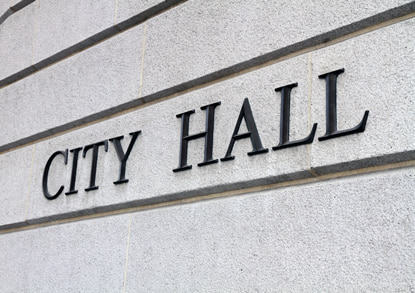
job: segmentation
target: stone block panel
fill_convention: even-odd
[[[144,107],[136,111],[83,128],[36,144],[38,152],[36,158],[38,168],[34,171],[36,186],[31,197],[29,216],[29,222],[35,223],[42,218],[50,219],[59,218],[66,214],[77,215],[99,211],[172,200],[261,184],[265,184],[310,177],[307,145],[273,152],[271,148],[279,142],[279,112],[280,98],[274,90],[276,86],[296,81],[302,84],[307,84],[307,75],[302,71],[307,69],[307,55],[274,66],[179,96],[175,98]],[[180,167],[179,163],[181,128],[181,113],[196,110],[189,118],[189,135],[205,132],[206,111],[200,108],[218,102],[222,103],[215,108],[215,117],[213,137],[212,160],[218,159],[217,163],[201,166],[197,165],[204,162],[204,138],[189,141],[187,165],[192,165],[192,169],[179,172],[172,172]],[[225,157],[242,108],[247,97],[263,148],[269,152],[252,156],[248,155],[254,148],[249,138],[236,141],[230,155],[235,156],[235,160],[227,161],[219,160]],[[91,186],[91,174],[93,150],[87,150],[84,158],[82,156],[86,146],[120,136],[125,136],[120,142],[125,154],[131,141],[130,133],[141,130],[128,159],[125,176],[130,182],[122,184],[113,184],[119,177],[120,163],[114,142],[108,141],[107,153],[104,145],[98,146],[98,152],[95,184],[100,189],[89,191],[84,190]],[[54,200],[47,200],[42,193],[42,177],[49,157],[55,152],[68,150],[68,164],[64,165],[64,156],[60,155],[53,161],[48,182],[51,195],[55,194],[61,185],[65,185],[65,192],[69,192],[74,153],[69,151],[82,147],[78,160],[76,183],[77,194],[61,195]],[[299,98],[293,98],[291,110],[293,117],[303,117],[308,110],[307,87],[300,87],[294,91]],[[293,139],[298,139],[307,135],[309,126],[307,119],[296,119],[291,122]],[[237,133],[244,133],[248,131],[243,119]]]
[[[0,154],[0,200],[2,204],[0,206],[0,222],[2,226],[5,225],[17,223],[21,223],[25,221],[29,198],[33,182],[32,181],[32,173],[34,168],[33,163],[34,163],[35,149],[33,145],[25,148],[6,153]]]
[[[148,21],[144,70],[143,95],[148,95],[185,82],[192,80],[268,53],[306,40],[321,34],[321,42],[331,37],[323,35],[340,27],[346,26],[409,2],[410,1],[374,1],[362,3],[361,1],[346,2],[318,1],[263,1],[249,2],[216,0],[218,1],[188,1]],[[352,24],[344,33],[349,29],[354,29]]]
[[[97,0],[89,1],[75,0],[65,1],[39,0],[35,3],[39,7],[37,20],[36,39],[34,47],[34,51],[33,62],[34,64],[56,53],[90,37],[95,34],[113,25],[116,1],[112,0]]]
[[[311,120],[319,123],[319,130],[317,134],[321,138],[326,132],[324,113],[326,106],[326,101],[322,96],[315,94],[324,91],[326,87],[326,80],[315,78],[321,74],[344,68],[344,72],[337,76],[337,130],[345,130],[355,127],[362,121],[365,111],[370,111],[365,132],[319,142],[319,147],[311,148],[311,164],[319,173],[328,173],[336,171],[336,167],[348,162],[365,158],[393,155],[400,148],[401,158],[397,155],[396,160],[405,160],[407,152],[414,152],[415,138],[412,134],[412,127],[415,123],[415,96],[413,95],[415,82],[415,51],[412,45],[414,36],[412,28],[415,24],[415,20],[411,19],[395,25],[313,52],[311,61],[314,79],[312,84],[311,107]]]
[[[409,44],[414,35],[407,27],[413,25],[413,20],[408,20],[314,52],[302,55],[157,103],[144,106],[132,112],[37,143],[36,150],[33,192],[30,197],[29,222],[34,223],[47,220],[122,208],[168,201],[229,190],[306,178],[319,174],[346,171],[414,159],[414,138],[408,132],[414,123],[412,98],[410,94],[413,90],[413,62]],[[76,184],[78,194],[60,195],[56,200],[48,201],[42,193],[42,177],[47,161],[54,152],[83,148],[79,155]],[[359,122],[365,110],[370,112],[365,132],[320,142],[317,138],[325,135],[326,109],[326,93],[325,82],[317,76],[340,68],[346,69],[338,78],[338,126],[340,130],[352,127]],[[205,144],[203,137],[188,142],[187,162],[179,162],[182,113],[195,110],[189,117],[189,136],[205,131],[206,113],[201,107],[221,102],[215,109],[212,151],[212,160],[218,159],[217,163],[207,164],[204,156]],[[291,92],[289,136],[290,142],[302,139],[310,134],[313,124],[317,123],[316,136],[311,144],[273,150],[280,142],[281,94],[274,89],[298,82]],[[52,166],[48,184],[52,194],[59,190],[61,185],[65,185],[65,192],[70,192],[73,153],[69,152],[67,166],[63,162],[63,156],[59,155]],[[115,144],[107,139],[124,136],[120,143],[125,154],[131,141],[130,132],[141,131],[132,149],[126,169],[128,183],[114,184],[119,179],[120,161]],[[262,147],[252,142],[248,136],[235,141],[231,153],[227,154],[235,129],[238,134],[247,133],[249,127],[253,132],[253,123],[246,118],[237,123],[242,107],[248,101]],[[372,57],[366,54],[372,51],[380,55],[398,51],[401,56],[387,72],[378,69],[388,65],[389,58],[378,59],[373,71],[369,65]],[[108,152],[103,145],[98,147],[95,182],[91,183],[91,176],[93,151],[89,146],[84,159],[82,155],[86,146],[102,141],[108,143]],[[385,127],[384,120],[395,121],[397,110],[402,119],[392,127]],[[391,96],[392,91],[403,100],[395,105]],[[248,152],[265,150],[269,152],[249,156]],[[397,35],[388,42],[384,41],[383,36],[394,36],[394,31]],[[173,172],[188,165],[192,165],[191,169]],[[219,159],[235,156],[234,160],[223,161]],[[84,190],[92,186],[100,186],[97,190]],[[375,96],[367,89],[376,87]]]
[[[0,78],[0,87],[6,86],[27,77],[34,72],[41,70],[66,58],[79,53],[126,30],[134,27],[142,23],[146,20],[168,9],[172,6],[177,5],[180,0],[158,1],[143,1],[135,2],[123,0],[88,1],[88,2],[75,0],[60,2],[45,0],[26,0],[19,2],[6,11],[4,15],[0,15],[0,25],[9,17],[15,14],[28,5],[33,6],[36,18],[20,20],[19,26],[30,26],[34,29],[29,31],[31,49],[29,53],[30,63],[12,64],[11,68]],[[15,27],[8,27],[8,33],[12,35],[19,32]],[[8,59],[18,58],[12,50],[6,54]]]
[[[213,200],[140,212],[132,216],[126,288],[128,292],[148,291],[235,292],[302,291],[371,291],[376,292],[409,291],[414,287],[415,273],[415,228],[414,223],[415,201],[413,195],[415,191],[415,169],[411,168],[327,181],[242,195],[234,197]]]
[[[2,45],[0,53],[0,80],[5,78],[10,75],[15,73],[26,67],[30,67],[32,61],[33,41],[35,29],[36,9],[36,5],[33,3],[29,5],[8,17],[0,26],[0,41]],[[3,15],[3,11],[0,12],[0,16]]]
[[[121,292],[123,288],[125,264],[128,234],[128,215],[124,215],[70,223],[1,235],[0,240],[1,251],[0,258],[2,264],[8,264],[0,267],[0,281],[3,292],[97,292]]]
[[[2,101],[1,115],[3,122],[0,127],[2,135],[0,139],[0,145],[5,145],[32,136],[32,140],[36,138],[36,134],[44,133],[55,127],[65,125],[69,128],[71,123],[78,120],[78,124],[82,124],[81,120],[85,117],[108,109],[130,101],[138,99],[141,62],[142,34],[142,27],[138,26],[72,57],[64,60],[37,73],[4,88],[0,90],[0,97]]]

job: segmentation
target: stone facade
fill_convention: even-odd
[[[401,0],[385,1],[238,1],[122,0],[88,1],[16,0],[0,3],[0,117],[1,121],[0,150],[0,286],[4,292],[301,292],[338,291],[409,292],[415,290],[415,92],[415,2]]]

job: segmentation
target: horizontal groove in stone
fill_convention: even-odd
[[[296,180],[306,179],[312,177],[310,173],[306,171],[301,171],[294,174],[283,175],[272,178],[264,178],[247,181],[236,184],[219,185],[203,188],[196,191],[192,190],[155,197],[119,203],[110,205],[64,213],[52,215],[10,224],[0,226],[0,231],[25,227],[32,225],[36,225],[63,220],[69,220],[73,218],[96,215],[104,213],[121,211],[128,209],[155,205],[204,196],[211,194],[226,192],[255,187],[286,182]],[[289,176],[292,180],[286,180]]]
[[[8,9],[4,14],[0,16],[0,25],[9,17],[16,12],[24,8],[35,1],[36,0],[22,0],[13,6]]]
[[[84,124],[90,123],[121,112],[125,110],[175,94],[225,78],[287,56],[294,53],[321,45],[385,22],[408,15],[415,12],[415,1],[408,4],[388,10],[370,17],[296,43],[234,65],[219,70],[200,77],[171,87],[143,97],[105,110],[59,126],[52,128],[13,142],[0,146],[0,152],[4,152],[23,145],[29,144],[37,140],[44,139],[48,137],[80,126]],[[69,56],[86,49],[121,32],[139,24],[156,15],[170,8],[188,0],[167,0],[114,26],[104,30],[76,44],[53,55],[0,81],[0,88],[24,78],[44,68],[60,61]]]
[[[0,25],[9,17],[15,12],[10,8],[4,13],[2,13],[4,14],[0,16]]]
[[[19,2],[10,8],[15,12],[16,12],[21,9],[22,9],[28,5],[36,1],[34,0],[23,0]]]
[[[118,214],[123,213],[132,212],[131,209],[143,207],[156,208],[160,204],[167,204],[171,202],[176,205],[178,201],[188,199],[201,197],[212,194],[224,194],[216,198],[225,197],[227,192],[235,192],[234,195],[251,193],[250,188],[258,188],[263,186],[265,190],[279,188],[271,186],[277,184],[294,182],[291,185],[300,185],[312,183],[316,181],[329,180],[333,178],[339,178],[357,175],[355,173],[347,174],[343,174],[346,172],[352,172],[358,170],[362,170],[361,174],[373,173],[379,171],[386,171],[391,169],[412,167],[415,159],[415,151],[408,151],[406,152],[364,159],[333,165],[321,167],[314,169],[301,171],[290,174],[286,174],[270,178],[263,178],[242,182],[236,184],[220,185],[203,188],[196,191],[192,190],[156,197],[120,203],[104,206],[48,216],[0,226],[0,235],[4,231],[10,230],[51,223],[58,221],[69,221],[76,218],[92,216],[99,217],[104,216],[108,213]],[[397,164],[406,162],[413,163],[408,166],[395,166]],[[375,168],[385,166],[382,170],[375,169]],[[325,175],[334,175],[325,179]],[[308,179],[310,181],[300,181]],[[204,200],[204,198],[195,200]],[[311,174],[317,174],[317,176]]]
[[[8,85],[24,78],[37,71],[41,70],[70,56],[93,46],[126,30],[146,21],[150,18],[187,0],[166,0],[124,21],[95,34],[90,37],[67,48],[31,66],[36,70],[30,71],[26,68],[18,72],[7,77],[0,81],[0,88]]]

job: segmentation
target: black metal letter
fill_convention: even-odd
[[[47,162],[44,170],[42,183],[43,191],[44,196],[49,200],[52,200],[58,197],[62,192],[64,188],[63,184],[53,196],[49,193],[47,184],[48,182],[48,176],[50,167],[55,157],[59,155],[63,155],[64,157],[64,161],[65,165],[67,164],[68,154],[68,149],[64,150],[66,151],[57,151],[51,155]]]
[[[369,113],[368,109],[365,112],[363,118],[360,123],[356,126],[352,128],[345,130],[337,131],[337,100],[336,83],[338,75],[344,72],[344,68],[338,70],[320,75],[319,74],[319,78],[326,80],[326,132],[324,136],[317,138],[321,141],[350,134],[364,132]]]
[[[235,141],[241,139],[250,138],[253,149],[251,152],[247,152],[249,156],[255,155],[268,152],[268,149],[263,148],[258,132],[256,125],[249,102],[248,98],[245,98],[235,128],[229,145],[226,154],[224,158],[221,158],[221,161],[233,160],[235,157],[231,155]],[[238,134],[242,119],[244,119],[248,130],[246,133]]]
[[[195,113],[195,110],[188,111],[180,114],[175,115],[177,118],[181,118],[181,136],[180,145],[179,164],[178,168],[172,170],[176,172],[187,170],[192,168],[192,165],[187,165],[188,141],[200,138],[205,137],[204,161],[198,164],[198,166],[204,166],[210,164],[216,163],[219,161],[217,159],[213,159],[213,144],[214,122],[214,118],[215,108],[222,103],[221,102],[217,102],[212,104],[201,107],[201,110],[206,110],[206,116],[205,131],[203,132],[192,135],[189,135],[189,118],[191,114]]]
[[[92,148],[93,149],[92,158],[92,162],[90,179],[90,183],[89,187],[85,189],[85,191],[89,191],[93,190],[98,189],[98,186],[95,186],[96,172],[97,166],[98,154],[99,146],[105,145],[104,146],[104,148],[107,153],[108,149],[108,140],[105,140],[94,144],[88,145],[84,147],[83,156],[85,158],[87,151]]]
[[[117,181],[113,182],[114,184],[118,184],[127,183],[129,180],[125,178],[126,168],[126,164],[129,156],[137,138],[141,132],[140,130],[129,134],[132,136],[132,137],[126,153],[124,153],[120,140],[125,136],[114,137],[116,138],[112,138],[109,140],[113,143],[116,150],[117,155],[120,162],[120,168],[119,177]]]
[[[73,153],[73,160],[71,178],[70,187],[69,191],[64,194],[66,195],[76,194],[78,191],[79,190],[75,190],[76,176],[77,172],[78,156],[81,149],[82,151],[82,147],[78,147],[80,148],[76,148],[69,151],[72,153]]]
[[[291,89],[297,86],[299,83],[295,83],[281,87],[275,89],[276,92],[281,92],[281,106],[280,129],[280,141],[278,145],[273,147],[272,149],[275,150],[307,144],[312,143],[316,132],[317,127],[317,123],[314,124],[310,134],[306,138],[290,142],[289,139],[290,112],[290,97]]]

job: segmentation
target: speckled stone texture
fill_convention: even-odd
[[[0,80],[18,71],[31,65],[32,57],[32,49],[35,26],[34,26],[36,14],[36,8],[34,4],[31,4],[6,19],[0,26],[0,41],[2,45],[0,53]],[[0,17],[4,12],[6,11],[0,11]]]
[[[415,228],[414,224],[415,200],[415,168],[400,170],[334,180],[243,195],[234,197],[148,211],[138,213],[132,216],[127,282],[127,292],[165,291],[172,292],[315,292],[378,292],[411,291],[415,285]]]
[[[415,2],[403,0],[380,1],[201,1],[145,0],[65,1],[37,0],[0,22],[0,292],[412,292],[415,287],[415,135],[415,50]],[[189,141],[188,154],[189,171],[173,172],[179,165],[181,113],[195,110],[189,120],[189,136],[206,131],[206,111],[200,108],[216,102],[212,156],[219,162],[203,166],[205,142],[203,138]],[[337,129],[343,130],[355,127],[369,110],[365,132],[323,141],[317,139],[326,133],[326,82],[318,76],[341,68],[345,71],[337,77]],[[236,141],[232,151],[235,160],[224,161],[244,101],[248,100],[262,145],[268,152],[249,157],[253,147],[248,138]],[[281,93],[274,89],[295,83],[299,84],[291,90],[289,137],[291,141],[303,139],[317,123],[316,135],[313,143],[274,151],[280,140]],[[100,142],[108,142],[108,149],[99,146],[95,183],[98,189],[90,190],[93,150],[79,153],[74,194],[69,194],[73,162],[73,150]],[[42,188],[46,163],[55,151],[69,152],[67,165],[61,155],[51,161],[46,188],[54,195],[63,185],[63,191],[56,199],[47,200]],[[120,175],[120,162],[131,141],[130,133],[141,131],[128,157],[125,176],[129,183],[115,184]],[[0,6],[0,15],[8,6],[22,2],[5,0]],[[121,151],[109,140],[121,136]],[[238,134],[246,133],[249,127],[243,119]]]
[[[381,12],[411,1],[371,1],[363,4],[361,1],[333,2],[329,0],[323,1],[253,1],[242,2],[238,0],[232,1],[189,1],[173,9],[169,13],[163,14],[148,21],[144,70],[143,95],[147,95],[163,89],[204,75],[296,43],[374,15]]]
[[[108,218],[63,224],[49,227],[41,227],[34,230],[23,231],[15,233],[0,235],[0,242],[1,250],[0,259],[2,265],[0,269],[0,284],[3,292],[121,292],[123,287],[126,251],[128,239],[128,215],[121,215]]]
[[[0,89],[0,98],[3,104],[0,111],[3,121],[8,121],[0,125],[2,134],[0,140],[1,145],[26,137],[47,131],[51,128],[80,120],[87,116],[138,98],[139,93],[142,38],[143,34],[142,27],[138,26],[111,39],[51,66],[37,73],[4,88]]]
[[[34,158],[35,163],[28,215],[28,220],[33,221],[45,217],[55,217],[67,213],[81,214],[98,209],[115,209],[122,206],[149,204],[222,191],[311,177],[316,174],[326,174],[409,160],[414,157],[414,138],[411,134],[411,128],[415,123],[413,97],[414,75],[410,73],[414,69],[413,48],[406,45],[415,37],[408,28],[413,26],[413,20],[408,20],[311,53],[305,54],[159,103],[141,108],[136,111],[37,143]],[[43,172],[48,158],[56,151],[81,147],[124,134],[123,147],[125,151],[130,140],[129,132],[141,131],[127,164],[127,177],[131,181],[121,185],[113,185],[119,173],[119,161],[113,144],[109,143],[108,153],[100,148],[97,169],[97,179],[98,190],[86,192],[89,183],[91,164],[91,152],[79,160],[76,185],[79,191],[76,195],[62,196],[51,202],[45,199],[41,189]],[[253,148],[248,138],[236,142],[232,153],[236,160],[200,167],[196,165],[203,161],[204,139],[189,141],[188,163],[194,166],[191,170],[175,173],[171,171],[179,165],[180,121],[175,115],[194,109],[196,113],[191,116],[189,134],[199,133],[205,129],[205,112],[199,107],[219,101],[221,105],[216,108],[213,154],[215,160],[225,156],[243,101],[248,96],[263,147],[270,149],[268,153],[252,156],[247,155]],[[365,132],[325,141],[317,141],[325,132],[325,81],[318,78],[319,75],[343,67],[346,71],[338,77],[338,126],[340,130],[354,127],[362,118],[365,110],[371,111]],[[308,135],[314,122],[318,124],[316,138],[312,144],[275,151],[270,150],[279,143],[280,111],[280,93],[275,93],[274,89],[298,81],[298,86],[292,90],[290,140],[300,139]],[[56,167],[52,166],[49,182],[51,191],[56,191],[63,184],[68,192],[71,173],[72,154],[67,165],[56,159]],[[398,57],[376,58],[394,51]],[[240,133],[245,132],[243,123]],[[365,65],[372,64],[373,68]]]
[[[62,1],[46,0],[41,0],[31,5],[38,5],[38,14],[36,26],[36,39],[34,45],[34,50],[33,63],[36,63],[93,35],[113,25],[114,23],[115,0],[91,0],[87,1],[79,0]]]

